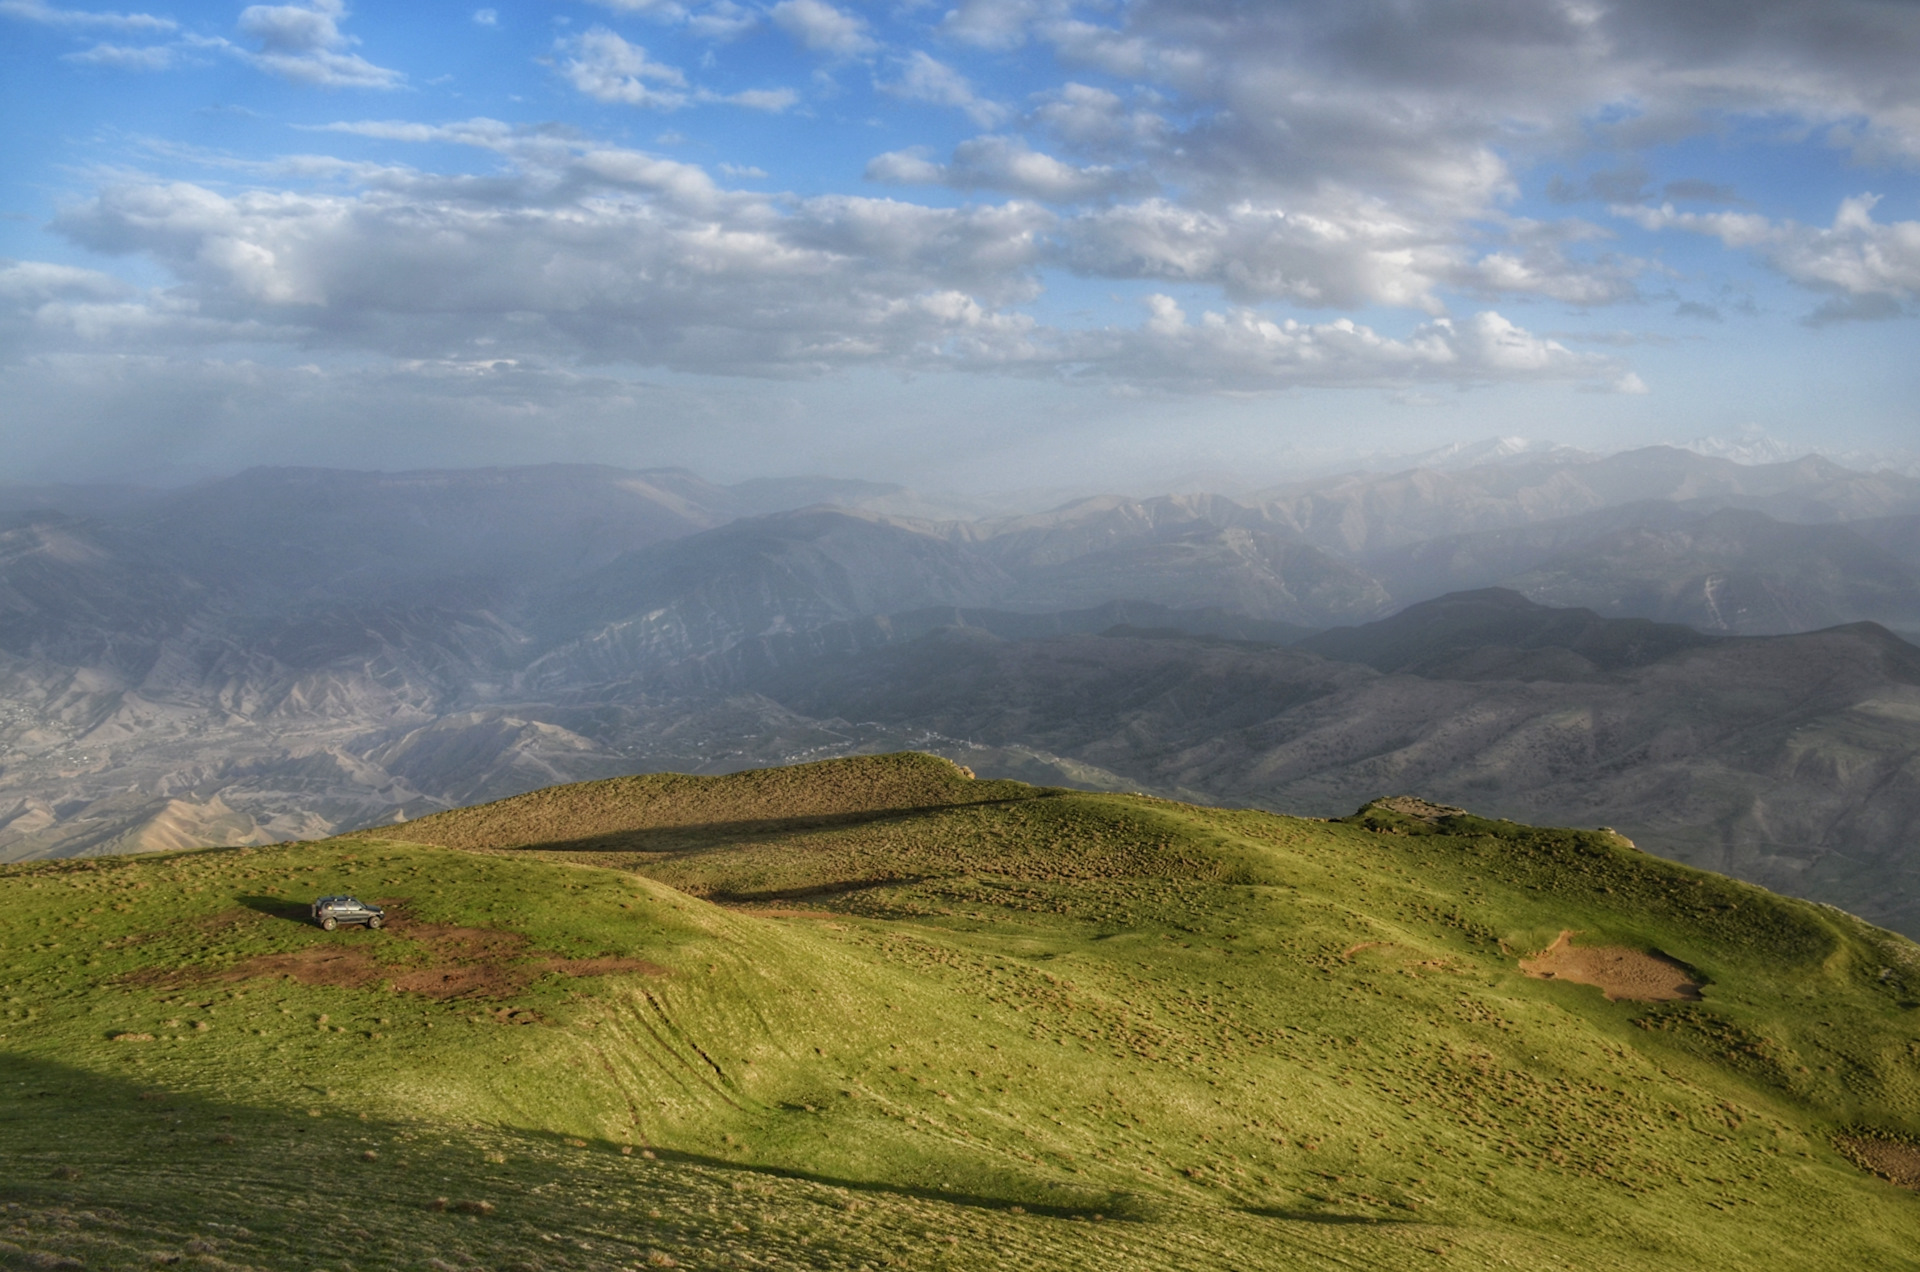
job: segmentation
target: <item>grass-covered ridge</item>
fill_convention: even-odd
[[[535,1267],[1490,1267],[1911,1267],[1920,1244],[1920,1196],[1867,1172],[1920,1132],[1920,950],[1842,914],[1648,857],[1615,836],[1372,808],[1335,823],[972,780],[942,760],[890,755],[720,778],[636,777],[547,791],[329,842],[0,869],[0,1153],[12,1251],[148,1267],[156,1255],[257,1266]],[[1660,952],[1701,983],[1700,1001],[1609,1002],[1597,988],[1524,976],[1517,963],[1571,929],[1578,943]],[[403,916],[389,931],[324,933],[297,920],[307,899],[339,890],[394,904]]]

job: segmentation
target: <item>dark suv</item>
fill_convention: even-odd
[[[343,924],[362,924],[371,929],[380,929],[384,923],[384,910],[380,907],[365,904],[353,897],[341,895],[318,898],[311,906],[312,918],[325,930],[331,931]]]

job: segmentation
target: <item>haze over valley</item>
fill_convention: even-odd
[[[1141,790],[1324,817],[1401,790],[1524,821],[1617,827],[1648,849],[1920,931],[1920,875],[1909,846],[1920,808],[1911,722],[1920,708],[1920,655],[1899,634],[1920,627],[1920,480],[1808,458],[1758,466],[1657,447],[1601,457],[1563,451],[1460,466],[1343,474],[1249,494],[1093,497],[1014,516],[953,518],[900,486],[816,477],[719,486],[684,471],[571,466],[399,473],[267,468],[169,493],[13,489],[0,548],[0,641],[5,691],[0,853],[11,859],[318,837],[563,782],[641,771],[711,772],[909,746],[951,756],[985,774],[1097,789]]]

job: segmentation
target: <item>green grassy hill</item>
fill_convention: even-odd
[[[1610,833],[1542,830],[1403,803],[1329,823],[972,779],[944,761],[906,754],[715,778],[643,777],[566,787],[323,843],[46,863],[0,869],[0,1266],[487,1270],[775,1267],[864,1268],[1888,1268],[1920,1267],[1920,1176],[1920,947],[1837,912],[1646,856]],[[324,933],[301,920],[311,897],[342,890],[391,907],[388,930]],[[1619,965],[1668,977],[1681,997],[1620,1002],[1569,977]]]

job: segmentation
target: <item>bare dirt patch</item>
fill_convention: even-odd
[[[1466,809],[1435,803],[1413,795],[1403,795],[1376,799],[1366,807],[1377,807],[1409,817],[1436,824],[1444,818],[1466,814]]]
[[[1570,943],[1574,932],[1563,930],[1551,946],[1534,958],[1522,958],[1518,965],[1527,975],[1542,979],[1559,979],[1600,988],[1609,1001],[1663,1002],[1700,1000],[1700,986],[1689,969],[1664,955],[1620,947],[1575,947]]]
[[[1909,1142],[1859,1135],[1837,1137],[1835,1142],[1838,1149],[1858,1166],[1902,1187],[1920,1191],[1920,1146]]]
[[[321,941],[293,951],[255,956],[211,975],[163,969],[135,978],[155,983],[177,983],[187,980],[231,982],[283,975],[309,985],[358,988],[389,984],[396,990],[440,999],[509,997],[541,977],[552,974],[580,977],[635,973],[663,977],[668,970],[646,960],[620,957],[567,958],[533,951],[528,936],[499,930],[434,924],[413,920],[400,902],[385,901],[390,926],[378,942]]]

